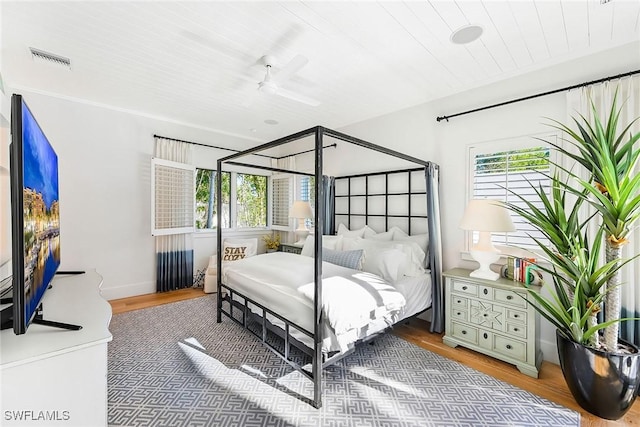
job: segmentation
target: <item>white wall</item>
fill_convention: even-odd
[[[61,218],[61,270],[81,270],[94,268],[104,277],[103,294],[109,299],[155,292],[155,264],[154,241],[151,235],[150,210],[151,197],[150,174],[150,162],[154,148],[153,134],[243,150],[258,143],[251,141],[126,112],[21,90],[25,100],[58,154],[59,160]],[[194,240],[196,268],[205,268],[208,257],[215,251],[215,234],[210,234],[203,240]],[[197,166],[214,168],[218,156],[228,156],[229,152],[197,147],[194,153]]]
[[[550,128],[544,124],[547,117],[565,122],[571,112],[567,111],[565,91],[555,94],[453,118],[448,121],[437,122],[436,117],[460,112],[614,75],[637,69],[640,62],[640,43],[634,43],[559,66],[548,68],[523,76],[356,124],[339,129],[344,132],[437,163],[441,166],[441,207],[443,246],[443,261],[445,269],[456,267],[475,268],[476,263],[462,260],[464,233],[458,226],[467,202],[467,151],[470,144],[549,132]],[[541,323],[541,347],[545,359],[557,362],[554,328],[543,319]],[[351,169],[360,168],[361,162],[356,162]]]

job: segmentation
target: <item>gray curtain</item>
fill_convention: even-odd
[[[330,234],[332,235],[335,234],[335,177],[329,176],[323,176],[323,182],[322,184],[324,188],[325,209],[324,216],[323,232],[325,235]]]
[[[431,273],[432,289],[432,316],[430,328],[431,332],[441,333],[444,329],[444,302],[442,276],[442,243],[440,213],[439,188],[439,168],[437,164],[431,163],[425,169],[427,196],[427,208],[429,235],[429,265]]]

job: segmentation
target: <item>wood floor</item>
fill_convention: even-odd
[[[453,348],[449,347],[442,342],[442,335],[428,333],[428,323],[418,319],[396,327],[393,333],[423,348],[463,364],[520,388],[581,413],[581,427],[640,426],[640,399],[637,399],[633,407],[621,420],[611,421],[600,419],[590,414],[579,407],[569,392],[559,366],[548,362],[543,362],[539,378],[535,380],[519,372],[514,366],[461,347]],[[205,295],[202,289],[190,288],[172,292],[157,294],[151,294],[109,301],[115,314],[198,297]]]

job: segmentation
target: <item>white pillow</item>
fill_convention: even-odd
[[[241,239],[234,239],[228,238],[223,240],[222,257],[223,255],[222,262],[229,262],[257,255],[257,238]]]
[[[387,281],[393,284],[402,276],[403,267],[405,263],[406,257],[403,251],[397,248],[389,247],[385,248],[371,248],[365,250],[365,255],[364,262],[362,267],[363,271],[378,275]]]
[[[378,233],[369,237],[364,237],[372,240],[385,241],[390,241],[392,240],[394,235],[393,231],[386,231],[388,232]]]
[[[334,250],[342,250],[341,242],[343,238],[342,234],[338,236],[326,235],[322,235],[322,246],[329,249]],[[313,257],[314,253],[314,236],[311,235],[306,238],[303,248],[302,247],[301,255]]]
[[[397,226],[393,226],[389,231],[393,232],[393,239],[395,239],[401,237],[406,237],[409,235]]]
[[[365,252],[364,257],[363,270],[371,272],[377,268],[373,265],[377,262],[382,262],[374,252],[389,249],[396,249],[402,253],[402,262],[398,269],[397,276],[399,277],[403,275],[414,277],[423,274],[424,253],[415,243],[411,242],[378,241],[370,239],[352,238],[354,239],[344,238],[342,248],[344,250],[349,250],[364,249]],[[390,262],[393,263],[397,261],[396,254],[388,254],[391,258]],[[375,258],[371,259],[372,253]],[[383,265],[381,268],[387,268]]]
[[[345,237],[362,237],[360,238],[370,237],[378,233],[374,230],[369,227],[365,225],[363,228],[355,230],[349,230],[344,224],[340,223],[337,231],[337,235],[341,235]]]
[[[424,262],[420,265],[427,266],[428,262],[428,257],[426,256],[428,253],[428,234],[423,234],[413,235],[409,236],[405,234],[404,236],[394,233],[393,242],[399,242],[403,243],[408,242],[413,242],[417,244],[421,248],[425,255]]]

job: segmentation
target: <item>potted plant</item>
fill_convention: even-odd
[[[280,245],[280,238],[279,234],[275,233],[274,234],[266,235],[263,236],[262,239],[265,243],[266,248],[267,252],[272,252],[277,251]]]
[[[557,339],[560,363],[567,383],[576,401],[586,410],[603,418],[617,419],[623,416],[633,403],[640,387],[640,353],[637,347],[618,338],[619,321],[632,320],[620,318],[621,269],[639,254],[623,260],[620,248],[627,243],[627,236],[640,215],[640,174],[633,174],[640,157],[639,134],[629,133],[632,122],[618,132],[620,112],[616,105],[616,95],[608,117],[602,122],[594,105],[592,122],[582,115],[574,121],[578,128],[577,132],[557,121],[553,121],[553,127],[566,133],[569,137],[565,140],[575,151],[550,142],[558,154],[572,159],[588,171],[589,179],[582,179],[574,172],[553,163],[568,178],[564,181],[557,172],[551,178],[551,192],[548,196],[541,187],[534,187],[540,204],[519,197],[526,207],[508,202],[506,207],[522,216],[547,237],[549,244],[535,239],[543,255],[538,265],[552,280],[552,286],[548,286],[550,297],[530,291],[536,310],[557,328]],[[587,225],[597,220],[599,227],[594,239],[589,242]],[[598,322],[598,315],[604,307],[604,321]],[[600,256],[604,245],[606,257],[603,263]],[[640,277],[635,282],[625,285],[640,286]],[[591,206],[595,212],[589,216],[585,213]],[[599,334],[604,331],[603,340]]]

